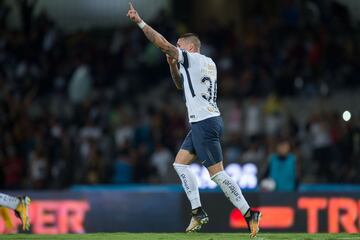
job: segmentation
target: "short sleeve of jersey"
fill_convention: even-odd
[[[188,53],[186,51],[179,48],[177,48],[178,50],[178,63],[182,64],[186,69],[189,65]]]
[[[178,52],[178,63],[183,63],[184,59],[183,54],[183,50],[182,50],[179,48],[177,48]]]

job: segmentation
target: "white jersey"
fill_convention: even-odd
[[[198,53],[192,53],[178,48],[179,53],[179,57],[178,61],[180,66],[179,69],[182,76],[183,84],[183,89],[185,97],[188,114],[189,122],[197,122],[212,117],[219,116],[220,114],[216,101],[217,97],[217,70],[214,61],[210,58]]]

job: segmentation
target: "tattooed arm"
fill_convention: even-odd
[[[177,64],[177,60],[173,58],[168,55],[166,55],[171,75],[172,78],[175,85],[178,90],[181,90],[182,88],[182,81],[181,77]]]
[[[155,46],[159,48],[165,53],[171,57],[177,60],[179,56],[178,50],[175,46],[170,43],[159,33],[148,25],[144,23],[137,12],[134,8],[130,2],[129,4],[129,10],[127,14],[128,17],[134,22],[138,24],[143,31],[148,40],[154,44]]]

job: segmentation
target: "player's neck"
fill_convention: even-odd
[[[189,52],[194,53],[200,53],[200,51],[191,49],[192,50],[187,51]]]

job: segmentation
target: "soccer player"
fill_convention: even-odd
[[[130,2],[127,16],[140,27],[149,41],[159,48],[166,54],[172,78],[177,88],[184,91],[189,120],[191,128],[184,141],[177,155],[173,165],[182,182],[183,187],[192,207],[192,218],[185,232],[191,232],[200,230],[203,224],[207,223],[209,219],[207,214],[202,207],[196,178],[189,168],[189,164],[198,158],[208,170],[212,180],[218,184],[227,197],[242,213],[248,225],[251,237],[255,237],[259,229],[259,224],[261,213],[250,208],[239,187],[229,175],[224,171],[222,151],[221,149],[220,140],[223,128],[223,123],[216,103],[217,93],[217,73],[216,66],[212,59],[200,54],[201,43],[199,39],[195,34],[189,33],[180,36],[177,42],[177,46],[172,45],[160,34],[144,22],[134,8]]]
[[[15,215],[21,220],[22,224],[22,228],[25,232],[25,230],[29,230],[30,226],[30,221],[28,211],[30,203],[31,202],[30,198],[26,196],[22,197],[14,197],[1,193],[0,194],[0,206],[6,207],[14,210],[15,211]]]

